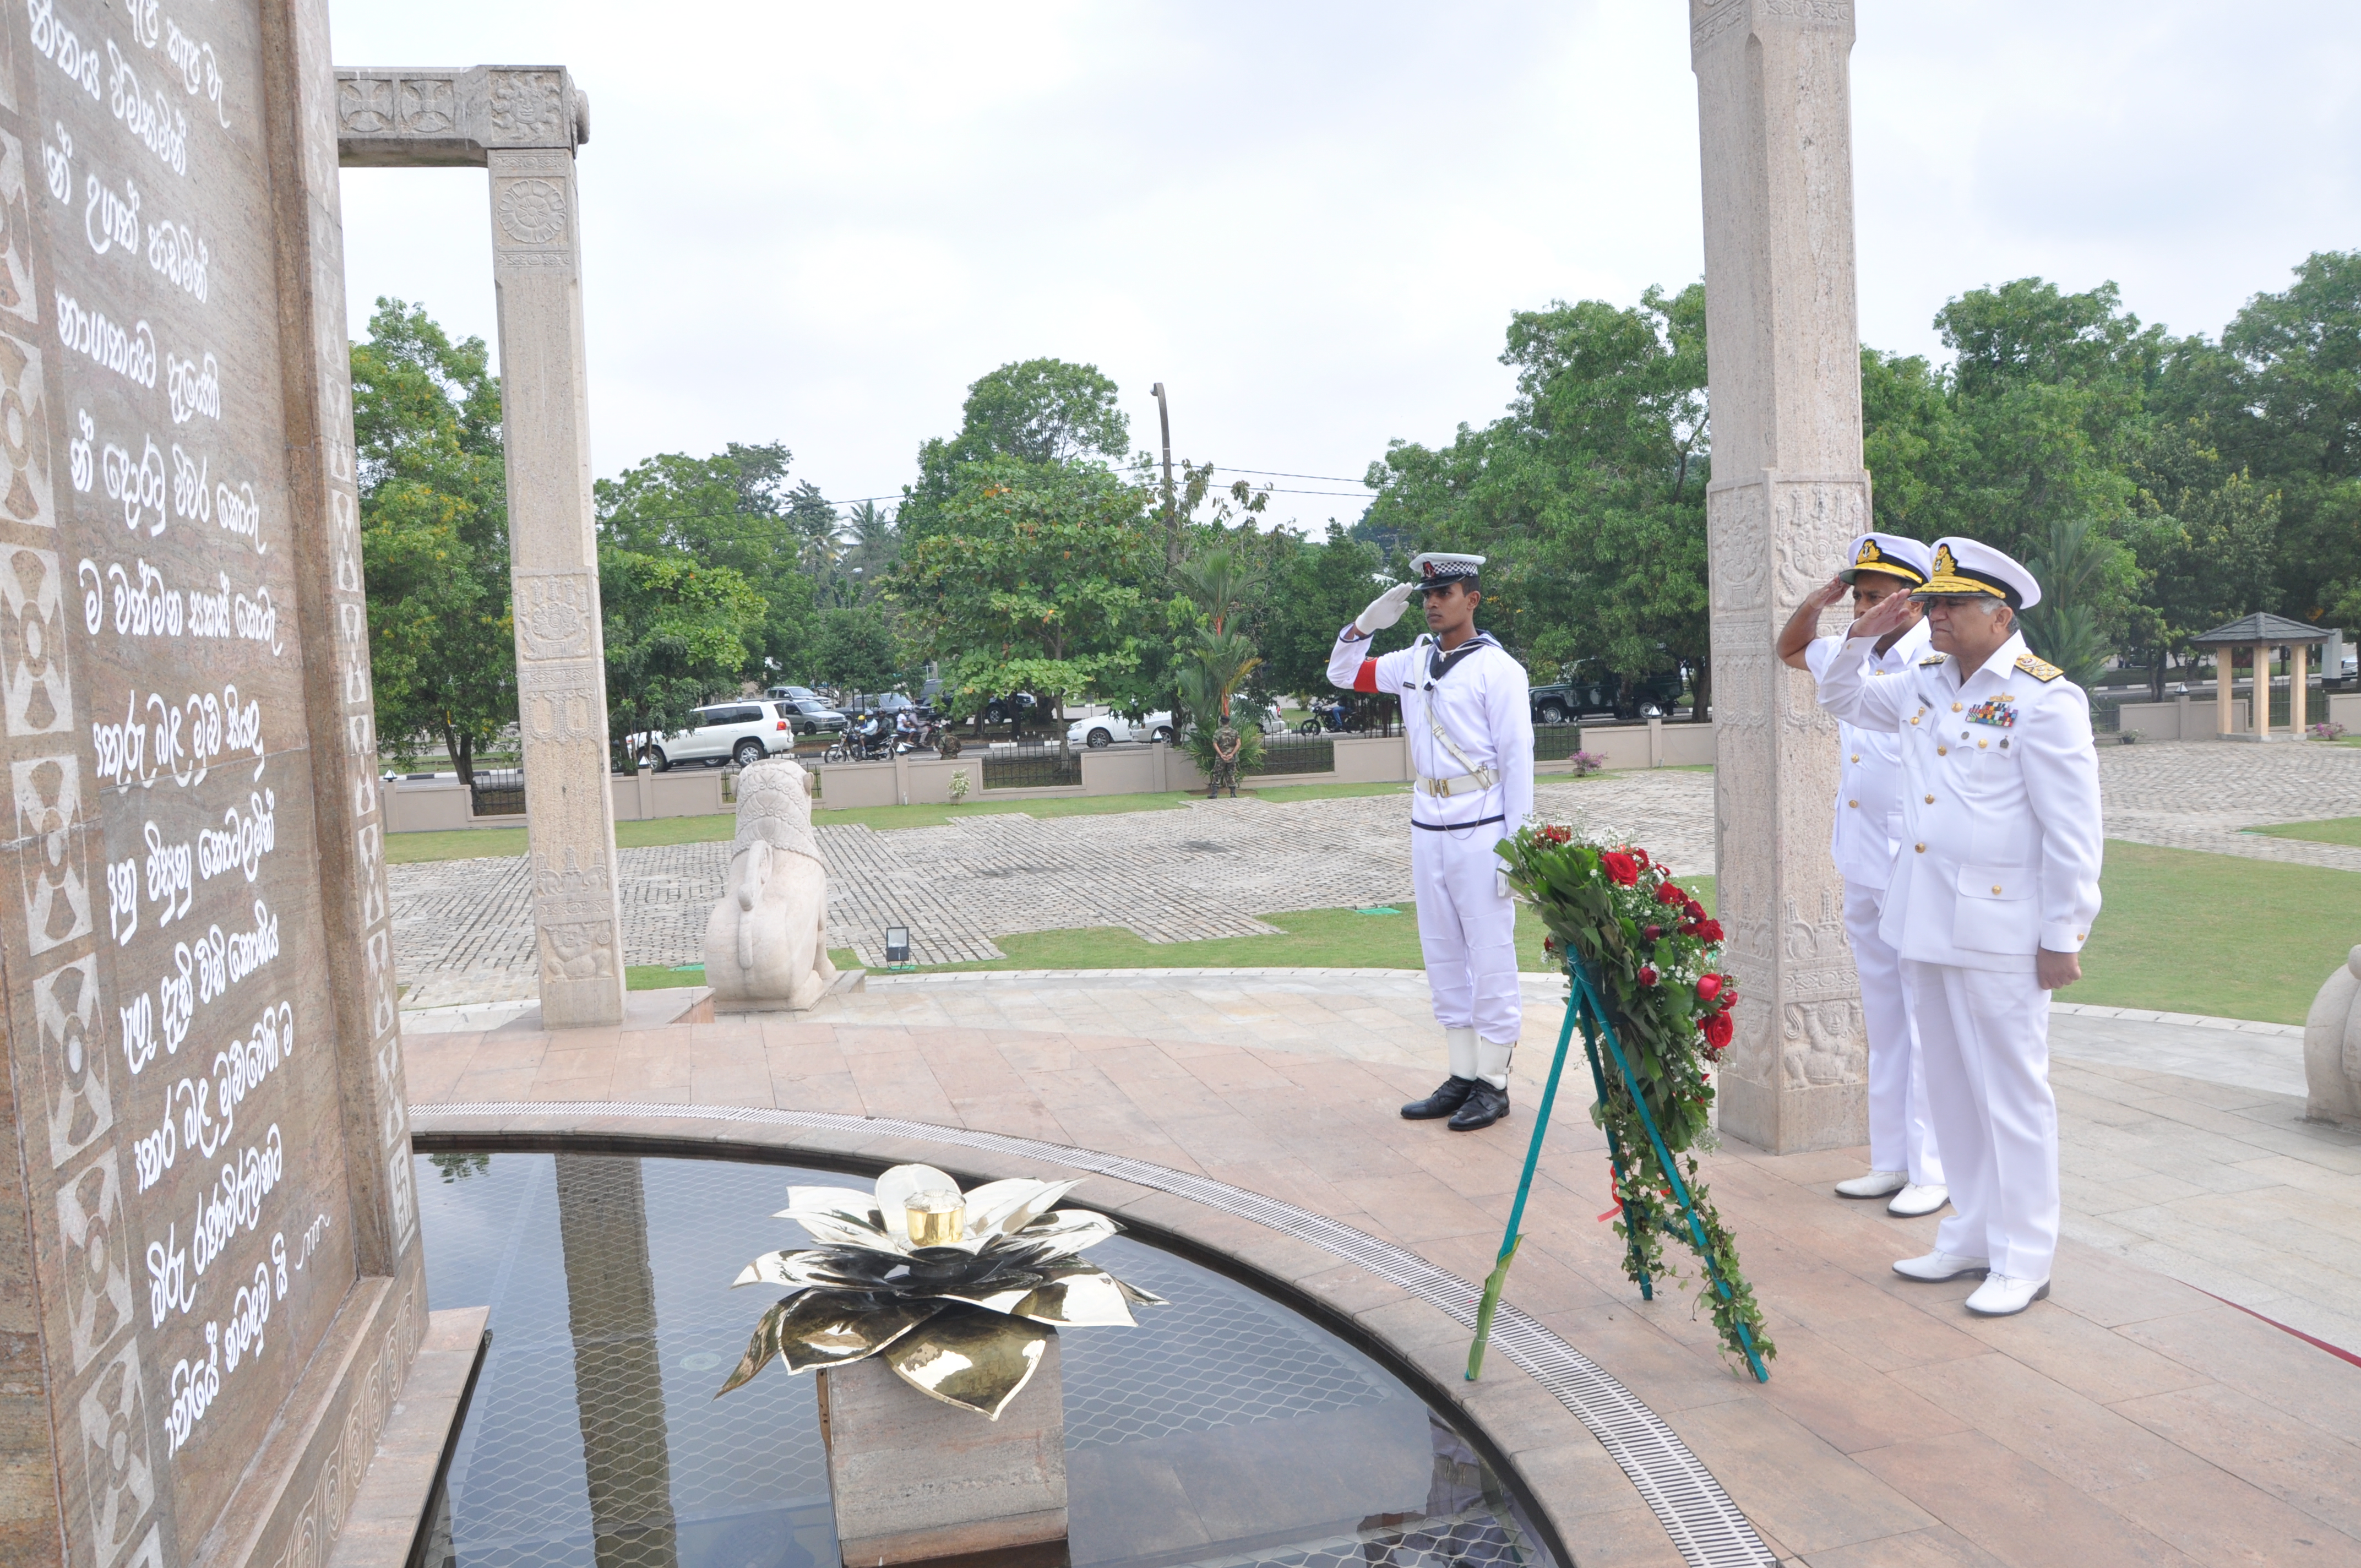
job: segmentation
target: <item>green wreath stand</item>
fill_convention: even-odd
[[[1568,959],[1569,1001],[1500,1251],[1483,1288],[1465,1378],[1477,1380],[1507,1275],[1521,1239],[1520,1227],[1575,1029],[1579,1023],[1598,1102],[1603,1110],[1608,1100],[1600,1053],[1602,1040],[1622,1082],[1633,1083],[1631,1069],[1605,1010],[1602,992],[1583,963]],[[1712,1288],[1725,1303],[1733,1299],[1732,1293],[1716,1263],[1686,1185],[1655,1126],[1643,1094],[1631,1095],[1660,1168],[1666,1174]],[[1653,1298],[1653,1284],[1641,1262],[1638,1219],[1626,1217],[1627,1241],[1643,1299]],[[1743,1320],[1735,1324],[1740,1345],[1757,1382],[1768,1383],[1768,1373]],[[1620,1194],[1629,1170],[1612,1124],[1606,1128],[1617,1193]]]

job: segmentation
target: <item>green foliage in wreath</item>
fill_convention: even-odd
[[[1543,945],[1557,960],[1581,963],[1600,992],[1631,1076],[1628,1080],[1602,1043],[1600,1066],[1608,1091],[1591,1119],[1613,1134],[1625,1163],[1616,1190],[1629,1275],[1677,1276],[1664,1261],[1663,1238],[1669,1236],[1696,1251],[1696,1244],[1638,1112],[1642,1101],[1685,1180],[1715,1266],[1730,1290],[1727,1300],[1705,1279],[1700,1293],[1730,1353],[1742,1354],[1737,1329],[1742,1322],[1762,1357],[1774,1355],[1760,1308],[1740,1268],[1735,1242],[1712,1204],[1693,1149],[1710,1146],[1709,1117],[1714,1091],[1708,1071],[1732,1038],[1730,1011],[1738,1000],[1731,978],[1717,970],[1722,928],[1645,850],[1586,842],[1562,825],[1527,825],[1499,846],[1515,891],[1534,904],[1550,933]]]

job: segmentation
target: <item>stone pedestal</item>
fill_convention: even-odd
[[[1838,759],[1835,722],[1818,709],[1811,677],[1777,661],[1775,635],[1800,601],[1844,564],[1847,542],[1870,526],[1869,484],[1861,455],[1847,62],[1854,34],[1851,0],[1690,0],[1693,61],[1699,94],[1714,480],[1708,492],[1717,789],[1718,904],[1741,1000],[1719,1084],[1722,1130],[1777,1153],[1865,1142],[1866,1040],[1855,974],[1841,923],[1842,884],[1828,851]]]
[[[871,1568],[987,1553],[1008,1563],[1062,1564],[1068,1525],[1059,1338],[1054,1332],[1034,1376],[995,1420],[935,1400],[906,1384],[877,1356],[818,1374],[819,1412],[840,1552],[845,1568]]]
[[[338,71],[336,131],[340,159],[352,167],[481,166],[489,171],[520,714],[543,1016],[551,1028],[621,1023],[625,978],[618,907],[600,608],[593,519],[575,155],[588,137],[588,104],[562,66]]]
[[[2312,1119],[2361,1127],[2361,947],[2356,947],[2323,984],[2308,1014],[2303,1039],[2308,1114]]]

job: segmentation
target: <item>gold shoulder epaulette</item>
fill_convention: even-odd
[[[2045,683],[2056,680],[2062,676],[2063,672],[2059,667],[2029,654],[2020,656],[2015,665],[2037,680]]]
[[[1919,662],[1922,666],[1938,665],[1948,661],[1949,654],[1938,652],[1930,652]]]

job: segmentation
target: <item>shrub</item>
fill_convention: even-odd
[[[963,802],[971,793],[972,784],[969,771],[963,767],[953,771],[949,781],[949,794],[953,804]]]
[[[2312,738],[2321,740],[2337,740],[2345,733],[2345,726],[2332,722],[2320,722],[2307,726],[2307,734]]]
[[[1577,750],[1569,755],[1576,776],[1586,776],[1602,770],[1607,760],[1604,754]]]

